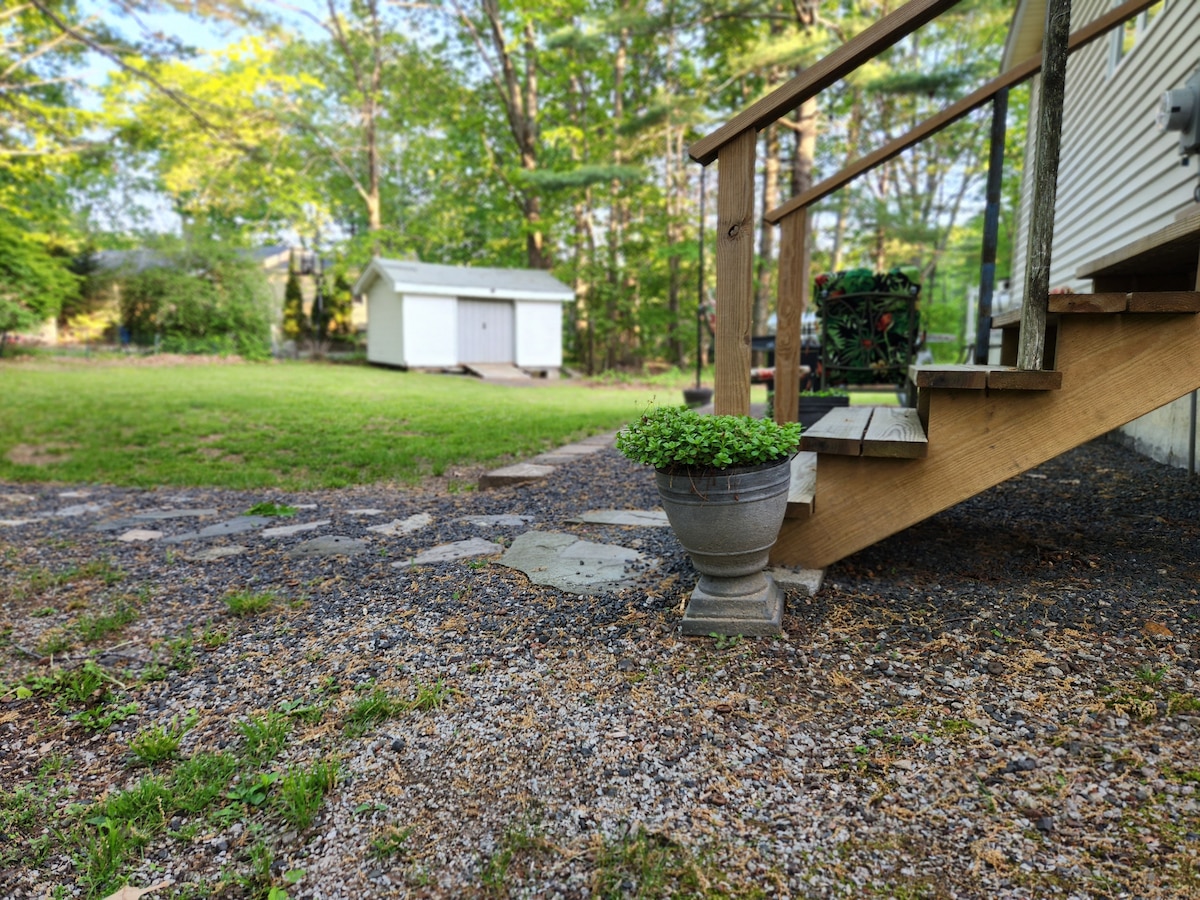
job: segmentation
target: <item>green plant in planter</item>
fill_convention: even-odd
[[[798,423],[779,424],[769,419],[757,419],[748,416],[702,415],[686,407],[664,407],[651,409],[619,432],[616,439],[617,449],[628,458],[666,472],[688,469],[726,469],[732,467],[753,466],[779,461],[792,455],[798,447],[801,427]]]
[[[836,388],[800,391],[800,397],[805,398],[832,398],[849,397],[848,391]]]

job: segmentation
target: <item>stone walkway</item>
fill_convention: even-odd
[[[238,543],[214,543],[218,538],[262,536],[291,544],[285,551],[290,558],[353,556],[368,552],[371,546],[368,540],[321,530],[331,528],[337,510],[323,510],[318,519],[313,505],[296,504],[294,516],[240,515],[213,522],[221,513],[216,508],[155,508],[105,519],[105,504],[90,500],[88,491],[66,491],[57,495],[64,505],[21,514],[23,518],[0,518],[0,528],[13,529],[47,518],[97,517],[92,532],[115,532],[117,542],[178,545],[182,556],[194,562],[213,562],[246,553],[248,548]],[[531,516],[519,515],[470,516],[461,521],[483,528],[524,528],[508,546],[480,537],[432,545],[417,554],[390,564],[395,568],[496,556],[501,564],[525,573],[534,584],[551,586],[576,595],[615,594],[657,567],[660,561],[631,547],[582,540],[576,535],[539,528]],[[588,438],[484,474],[478,485],[482,489],[534,483],[552,474],[557,467],[614,445],[615,433]],[[660,509],[594,509],[581,511],[567,524],[586,523],[637,528],[669,528],[665,513]],[[367,526],[366,531],[389,537],[417,534],[435,524],[432,515],[424,513]],[[812,596],[820,587],[824,572],[775,568],[770,571],[782,587]],[[341,516],[368,518],[385,515],[383,509],[357,508],[341,511]]]

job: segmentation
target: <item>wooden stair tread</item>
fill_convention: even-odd
[[[813,510],[817,475],[817,453],[801,451],[791,460],[791,480],[788,493],[786,518],[802,518],[812,514]]]
[[[910,380],[920,388],[933,388],[979,390],[1022,390],[1035,391],[1058,390],[1062,385],[1062,373],[1054,370],[1022,370],[1012,366],[1002,366],[959,364],[914,366],[910,368]]]
[[[1185,314],[1200,313],[1200,291],[1148,291],[1114,292],[1110,291],[1085,294],[1052,294],[1048,299],[1048,313],[1052,315],[1068,314],[1169,313]],[[991,327],[1001,329],[1020,327],[1021,309],[1017,308],[992,316]]]
[[[825,415],[812,427],[802,432],[801,447],[804,451],[842,455],[909,459],[926,457],[928,449],[928,441],[916,410],[907,408],[862,406],[835,409]]]

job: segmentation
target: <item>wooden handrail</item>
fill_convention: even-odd
[[[764,214],[765,221],[776,225],[795,210],[812,205],[858,177],[894,158],[907,149],[954,123],[992,100],[996,94],[1037,74],[1041,70],[1042,56],[1040,52],[1012,68],[903,135],[861,158],[834,175]],[[1122,24],[1128,19],[1152,6],[1158,0],[1128,0],[1121,6],[1113,9],[1072,33],[1068,45],[1069,52],[1073,52],[1101,37]]]
[[[771,124],[859,67],[956,4],[961,0],[910,0],[904,6],[880,20],[765,97],[756,102],[719,128],[692,144],[688,150],[690,158],[706,166],[715,160],[720,148],[752,128],[757,131]]]

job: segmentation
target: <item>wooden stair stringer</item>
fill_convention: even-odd
[[[1200,315],[1142,314],[1092,315],[1080,314],[1060,322],[1056,358],[1063,388],[1045,392],[933,389],[921,400],[927,407],[928,456],[923,459],[902,460],[820,455],[817,467],[817,489],[810,517],[786,520],[771,555],[772,564],[822,568],[930,516],[1200,388]]]

